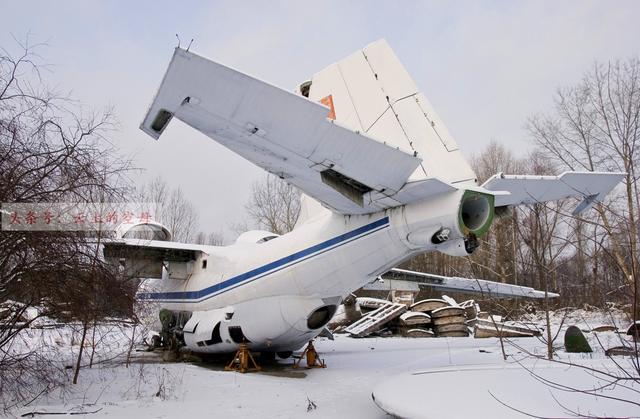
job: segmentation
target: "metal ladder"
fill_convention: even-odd
[[[385,324],[401,315],[407,310],[407,306],[403,304],[388,302],[388,303],[369,313],[343,330],[355,337],[364,337],[379,329]]]

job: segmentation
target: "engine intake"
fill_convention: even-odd
[[[494,217],[494,198],[492,195],[466,190],[461,201],[459,212],[459,224],[461,232],[466,236],[472,234],[477,237],[481,237],[487,232],[491,225]]]

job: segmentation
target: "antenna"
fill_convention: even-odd
[[[193,38],[192,38],[188,45],[187,49],[185,50],[188,52],[194,40]]]
[[[180,48],[180,46],[181,42],[179,37],[177,33],[175,35],[178,41],[178,46],[176,47]]]

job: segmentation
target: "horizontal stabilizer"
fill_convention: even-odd
[[[510,193],[495,196],[495,207],[539,203],[572,197],[584,199],[573,213],[578,213],[584,211],[607,195],[624,177],[625,173],[585,172],[565,172],[558,176],[518,175],[505,175],[501,173],[495,175],[486,181],[481,187],[494,191],[505,191]]]
[[[519,297],[534,298],[545,298],[545,292],[528,287],[495,282],[486,280],[444,276],[395,268],[383,275],[384,280],[398,281],[399,285],[403,282],[408,281],[415,282],[422,286],[435,288],[439,291],[480,294],[485,297],[504,298],[515,298]],[[547,294],[549,298],[559,297],[559,294],[548,292]]]

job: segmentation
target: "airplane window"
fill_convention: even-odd
[[[165,241],[169,239],[167,232],[160,226],[149,224],[140,224],[132,227],[122,236],[125,238],[137,239],[150,240],[156,240]]]
[[[266,236],[259,240],[257,243],[263,243],[269,241],[278,237],[280,236],[272,235],[274,236]]]

